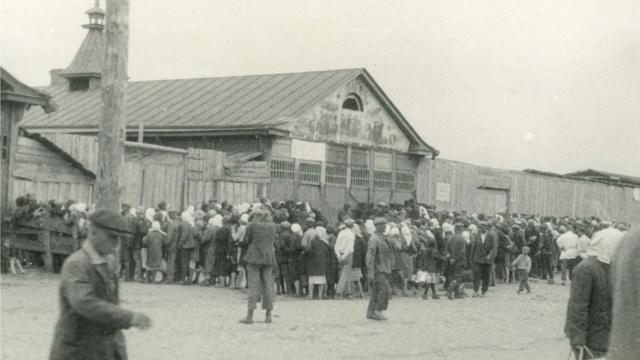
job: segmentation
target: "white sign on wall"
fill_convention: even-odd
[[[450,184],[446,183],[437,183],[436,186],[436,201],[449,203],[450,201]]]
[[[635,201],[640,201],[640,188],[636,188],[634,189],[634,193],[633,197]]]
[[[304,160],[325,161],[326,153],[326,144],[321,142],[313,142],[300,140],[296,139],[292,139],[291,146],[291,157]]]

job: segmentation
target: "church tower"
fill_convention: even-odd
[[[95,0],[95,6],[87,11],[89,18],[89,23],[82,26],[89,31],[69,66],[63,70],[59,71],[52,70],[52,79],[56,76],[67,80],[70,91],[81,91],[99,88],[104,63],[105,51],[105,36],[103,32],[104,28],[105,12],[100,6],[99,0]]]

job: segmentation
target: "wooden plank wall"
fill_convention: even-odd
[[[417,198],[419,202],[435,205],[438,209],[453,210],[479,211],[489,208],[483,202],[491,202],[502,196],[497,194],[489,200],[487,190],[483,191],[483,187],[509,189],[507,202],[512,212],[524,214],[534,214],[556,216],[577,216],[581,217],[596,216],[605,219],[636,223],[640,223],[640,201],[633,200],[633,189],[583,181],[526,173],[518,171],[491,168],[442,159],[433,160],[425,159],[419,164],[417,171]],[[450,184],[450,202],[436,201],[437,182]],[[496,204],[490,204],[493,209]]]
[[[93,187],[94,180],[84,174],[61,156],[35,140],[24,137],[18,137],[15,156],[15,162],[12,175],[13,184],[11,197],[13,202],[16,197],[30,193],[34,193],[39,201],[47,201],[53,199],[64,201],[71,199],[88,204],[92,203]]]

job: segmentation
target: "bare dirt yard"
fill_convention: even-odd
[[[154,320],[154,326],[148,331],[130,330],[125,332],[130,359],[425,359],[567,359],[568,344],[563,334],[563,327],[569,288],[538,283],[531,283],[533,293],[529,295],[516,295],[516,285],[500,285],[492,287],[485,298],[469,298],[453,301],[394,297],[387,313],[389,321],[375,322],[365,318],[366,300],[311,301],[278,297],[272,325],[263,323],[264,312],[256,312],[256,323],[250,326],[237,323],[246,311],[246,295],[240,291],[192,286],[122,283],[121,290],[122,305],[130,309],[147,312]],[[58,276],[32,271],[23,276],[1,275],[1,359],[47,359],[58,314],[57,302]]]

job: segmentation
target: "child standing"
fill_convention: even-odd
[[[528,276],[531,269],[531,259],[528,255],[531,249],[527,246],[522,247],[522,253],[514,260],[511,266],[516,268],[517,275],[519,282],[520,280],[519,288],[517,292],[519,294],[526,289],[527,293],[531,292],[528,282]]]

